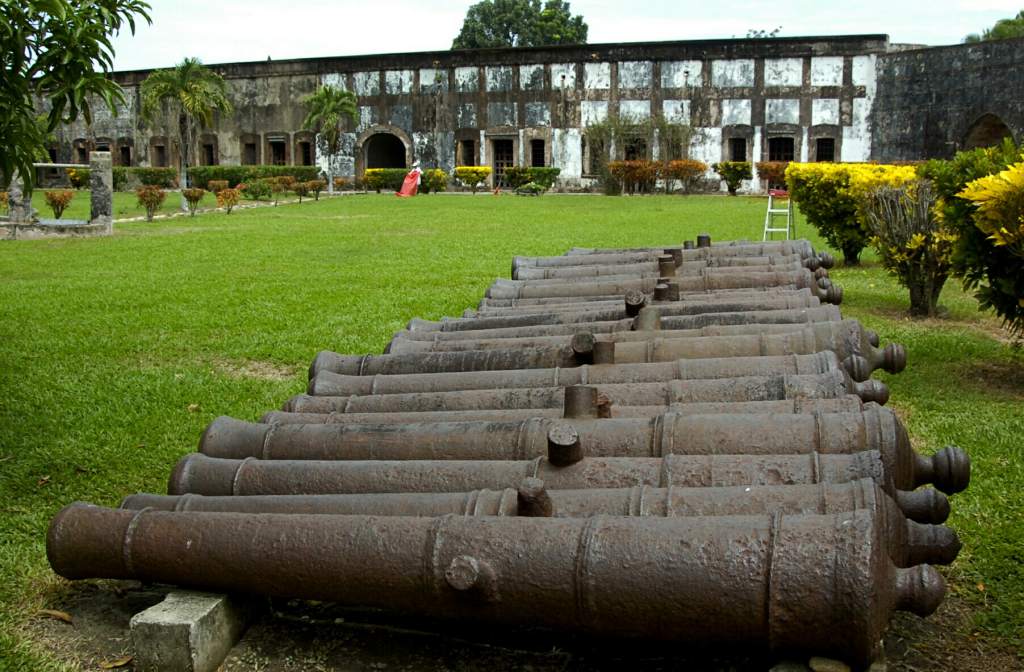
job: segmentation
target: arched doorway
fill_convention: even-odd
[[[968,150],[998,145],[1003,139],[1008,137],[1012,139],[1012,133],[1005,123],[998,117],[992,114],[984,114],[969,129],[964,140],[964,149]]]
[[[401,139],[391,133],[380,132],[372,135],[364,141],[365,163],[365,168],[406,168],[406,148]]]

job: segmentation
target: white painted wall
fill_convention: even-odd
[[[697,60],[688,60],[684,61],[671,61],[663,62],[661,66],[661,88],[680,88],[684,87],[699,88],[702,84],[702,62]]]
[[[767,99],[765,113],[766,123],[771,124],[775,123],[784,124],[800,124],[799,111],[800,103],[799,99]]]
[[[766,86],[798,86],[802,85],[803,69],[803,59],[797,58],[781,58],[777,59],[764,59],[764,77]]]
[[[544,86],[544,66],[541,64],[520,65],[520,88],[523,90],[542,90]]]
[[[751,125],[751,101],[748,99],[723,99],[721,102],[721,126],[742,124],[743,125]]]
[[[842,85],[843,64],[843,57],[815,57],[811,59],[811,86],[838,86]]]
[[[605,121],[608,116],[608,101],[581,101],[580,105],[581,117],[581,125],[584,127]]]
[[[455,80],[455,90],[458,92],[469,93],[478,91],[479,85],[478,70],[476,67],[469,66],[465,67],[459,67],[454,70]]]
[[[618,83],[620,89],[631,89],[650,88],[652,84],[653,63],[649,61],[623,61],[618,64]]]
[[[419,70],[420,93],[431,92],[438,88],[442,91],[447,91],[449,86],[449,80],[448,71],[444,69],[425,68]]]
[[[551,85],[553,90],[560,90],[563,85],[562,75],[565,76],[564,83],[565,89],[574,89],[576,85],[576,66],[572,63],[567,63],[563,64],[551,64]]]
[[[663,100],[663,107],[662,112],[664,117],[669,123],[686,124],[690,123],[690,100]]]
[[[648,119],[651,115],[651,102],[648,100],[620,100],[619,105],[619,112],[620,116],[626,116],[640,120]]]
[[[840,101],[837,99],[812,99],[812,125],[828,124],[839,125],[839,107]]]
[[[371,71],[369,72],[356,72],[354,76],[354,85],[356,96],[374,96],[379,95],[380,91],[379,76],[379,71]]]
[[[391,70],[385,72],[385,90],[388,95],[399,95],[408,94],[412,92],[414,74],[412,70]]]
[[[606,90],[610,88],[611,80],[610,63],[586,63],[584,66],[584,87],[589,90]]]
[[[869,114],[875,98],[877,89],[875,63],[876,55],[855,56],[852,63],[852,78],[855,85],[864,86],[866,97],[853,99],[851,126],[843,126],[843,139],[839,161],[867,161],[871,155],[871,130]]]
[[[486,91],[491,92],[495,92],[508,91],[512,90],[513,78],[513,71],[511,66],[489,66],[485,68]]]
[[[581,133],[579,129],[553,129],[552,134],[552,166],[560,169],[558,182],[567,187],[574,186],[574,181],[577,183],[582,174],[582,148]]]
[[[342,73],[324,73],[321,78],[321,86],[329,86],[341,90],[347,90],[347,86],[345,80],[345,75]]]
[[[712,60],[712,85],[718,87],[750,87],[754,85],[754,59],[733,59],[731,60]]]

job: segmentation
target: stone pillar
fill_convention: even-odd
[[[107,233],[112,233],[112,208],[113,191],[112,160],[110,151],[91,151],[90,156],[90,201],[91,205],[90,224],[97,225],[103,225]]]
[[[37,213],[32,207],[31,196],[24,191],[24,183],[18,172],[15,171],[10,182],[9,193],[9,220],[12,225],[25,224],[31,224],[38,220]]]

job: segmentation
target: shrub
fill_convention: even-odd
[[[129,169],[129,173],[133,174],[140,184],[144,186],[156,186],[165,189],[173,188],[177,186],[177,174],[174,168],[155,168],[138,167]]]
[[[372,168],[364,170],[363,183],[367,190],[373,190],[379,193],[384,189],[391,191],[398,191],[401,187],[405,177],[408,172],[406,169],[396,168]]]
[[[457,166],[454,171],[454,177],[463,185],[470,188],[472,193],[476,193],[480,184],[486,181],[493,171],[490,166]]]
[[[541,184],[534,182],[530,182],[515,189],[515,194],[523,196],[539,196],[549,189]]]
[[[448,176],[446,172],[437,168],[424,170],[421,181],[425,193],[436,192],[443,192],[447,190]]]
[[[635,160],[633,161],[616,161],[608,162],[607,169],[611,177],[615,179],[621,186],[621,190],[630,193],[649,193],[653,191],[661,170],[661,164],[655,161],[643,160]]]
[[[9,193],[6,191],[0,191],[0,210],[7,212],[9,209]]]
[[[529,167],[530,181],[531,182],[541,186],[546,190],[551,189],[560,173],[560,169],[556,167]]]
[[[154,215],[163,203],[166,197],[166,192],[158,186],[150,185],[145,185],[136,189],[137,200],[139,205],[145,208],[147,221],[152,221]]]
[[[349,182],[346,178],[340,177],[333,178],[334,187],[335,191],[340,191],[345,189],[350,186]]]
[[[229,187],[236,188],[240,184],[260,179],[287,176],[293,177],[298,181],[308,181],[319,178],[319,169],[315,166],[240,166],[216,165],[214,166],[198,166],[189,168],[189,177],[193,186],[201,187],[213,191],[209,184],[210,180],[221,181],[227,181]]]
[[[212,192],[216,194],[221,190],[229,188],[229,182],[226,180],[207,180],[207,188]]]
[[[783,188],[786,186],[785,173],[789,163],[788,161],[771,161],[767,162],[759,162],[755,164],[756,169],[760,178],[765,180],[767,188],[771,189],[776,188]]]
[[[954,273],[961,277],[966,288],[973,290],[982,308],[994,310],[1011,332],[1019,336],[1024,333],[1024,184],[1024,164],[1019,163],[1019,151],[1009,141],[1000,147],[960,153],[940,171],[930,164],[922,170],[939,173],[945,179],[944,201],[940,211],[946,221],[961,234],[953,258]],[[960,182],[967,182],[951,198],[945,195]],[[977,173],[989,171],[990,175],[977,177]]]
[[[560,172],[560,168],[521,166],[513,166],[505,169],[504,174],[505,181],[514,189],[532,182],[542,186],[546,190],[551,188]]]
[[[504,180],[511,188],[515,189],[531,181],[530,168],[522,166],[509,166],[504,169]]]
[[[806,218],[822,235],[832,248],[841,250],[847,265],[858,265],[860,253],[869,241],[868,229],[864,221],[863,209],[869,189],[887,185],[896,186],[912,180],[915,175],[914,167],[877,164],[791,163],[786,168],[786,182],[790,194]]]
[[[114,166],[112,170],[112,186],[114,191],[124,191],[128,182],[128,168],[123,166]]]
[[[278,205],[281,194],[291,190],[295,182],[294,176],[279,176],[275,177],[265,178],[261,181],[267,184],[273,197],[274,206]]]
[[[306,181],[307,190],[313,194],[316,201],[318,201],[320,193],[327,188],[327,184],[326,180],[320,179]]]
[[[86,168],[67,168],[66,173],[69,179],[71,186],[75,189],[80,189],[90,183],[90,171]]]
[[[865,222],[871,235],[871,243],[878,253],[884,268],[897,277],[900,283],[910,291],[910,314],[921,316],[934,316],[939,296],[951,269],[952,250],[956,240],[956,233],[944,226],[936,214],[936,195],[929,181],[917,180],[897,186],[884,185],[869,190],[864,199]]]
[[[188,188],[181,191],[182,195],[185,199],[187,203],[190,216],[194,216],[199,204],[206,193],[205,189],[197,188]]]
[[[55,219],[60,219],[63,213],[74,197],[74,192],[70,190],[56,190],[54,191],[46,191],[44,194],[46,204],[51,208]]]
[[[239,203],[241,196],[241,192],[237,189],[228,188],[218,191],[216,196],[218,207],[223,208],[228,215],[232,213],[233,208]]]
[[[674,160],[665,165],[663,169],[663,178],[666,182],[666,192],[669,192],[669,182],[673,180],[679,181],[683,192],[686,193],[692,191],[698,181],[707,171],[707,164],[700,161],[687,159],[685,160]]]
[[[296,181],[291,184],[291,191],[297,195],[300,205],[303,197],[308,196],[310,190],[308,182],[302,181]]]
[[[247,199],[259,201],[269,198],[272,193],[271,185],[265,180],[261,179],[257,179],[243,184],[240,184],[237,189],[242,192]]]
[[[713,164],[712,168],[726,183],[729,196],[735,196],[742,181],[752,179],[752,171],[750,162],[740,161],[727,161]]]

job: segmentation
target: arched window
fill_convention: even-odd
[[[977,148],[994,146],[1000,143],[1003,139],[1008,137],[1012,139],[1012,133],[1005,123],[998,117],[992,114],[984,114],[969,128],[964,140],[964,149],[968,150]]]

